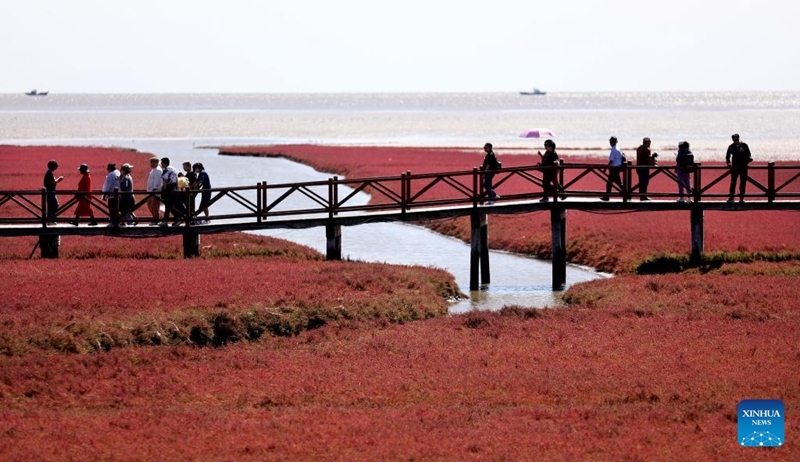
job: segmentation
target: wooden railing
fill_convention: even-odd
[[[350,179],[331,178],[319,181],[281,184],[270,184],[265,181],[252,186],[241,186],[176,192],[176,198],[184,203],[187,210],[195,210],[199,204],[201,192],[211,192],[210,220],[254,220],[258,222],[281,217],[334,217],[344,213],[387,211],[405,213],[413,209],[467,206],[479,207],[488,199],[482,187],[484,172],[475,168],[465,171],[413,174],[409,170],[397,176]],[[496,200],[497,204],[525,201],[540,200],[545,196],[542,171],[551,168],[560,188],[548,191],[547,196],[553,201],[584,201],[605,196],[609,172],[609,166],[594,164],[562,164],[551,167],[524,166],[495,170],[494,187],[502,196]],[[746,200],[770,202],[800,199],[800,166],[782,166],[771,163],[764,165],[750,165],[747,178],[749,193],[745,195]],[[642,167],[624,164],[620,169],[623,187],[612,185],[611,198],[629,202],[643,196],[639,191],[638,170],[647,169],[650,180],[649,198],[672,201],[677,195],[678,179],[672,166]],[[0,224],[48,226],[46,190],[29,191],[0,191]],[[729,167],[695,164],[691,166],[692,179],[688,194],[695,202],[725,199],[729,197]],[[112,215],[109,203],[100,199],[102,193],[98,191],[86,192],[63,190],[55,193],[61,204],[55,214],[58,221],[73,220],[73,210],[79,199],[91,196],[90,203],[99,221],[116,222],[121,217]],[[149,197],[162,194],[136,191],[132,193],[114,192],[109,200],[119,202],[123,194],[135,194],[134,210],[140,222],[152,221],[146,206]],[[362,191],[372,195],[371,204],[358,204],[354,198]],[[228,212],[214,214],[215,206],[225,200]],[[188,214],[180,220],[190,227],[195,217]]]

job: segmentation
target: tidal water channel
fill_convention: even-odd
[[[453,274],[460,289],[469,298],[452,303],[450,313],[457,313],[473,310],[496,310],[508,305],[517,305],[529,307],[553,307],[562,305],[561,292],[551,290],[551,266],[549,262],[504,252],[490,251],[491,283],[478,291],[469,291],[470,246],[462,241],[433,232],[421,226],[399,223],[377,223],[342,228],[342,257],[346,259],[402,265],[415,265],[440,268]],[[229,145],[268,144],[270,140],[238,139],[86,139],[82,139],[29,141],[24,144],[40,144],[118,146],[169,157],[177,169],[184,160],[203,163],[214,187],[255,185],[263,180],[273,184],[327,180],[333,174],[315,171],[311,167],[280,158],[220,156],[215,146]],[[258,231],[257,234],[272,236],[308,246],[324,253],[326,248],[325,228],[277,229]],[[583,267],[567,266],[567,285],[609,276]],[[213,206],[212,214],[239,213],[245,211],[233,201],[220,201]],[[134,166],[135,189],[143,189],[149,165]],[[359,192],[354,203],[367,203],[369,195]],[[547,213],[531,216],[531,220],[549,220]],[[488,237],[491,242],[491,219]],[[324,187],[320,194],[328,195]]]

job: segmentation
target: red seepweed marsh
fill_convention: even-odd
[[[4,459],[319,459],[702,460],[742,460],[767,454],[777,460],[793,460],[796,443],[790,437],[781,449],[741,448],[736,443],[736,404],[743,399],[782,399],[789,410],[798,406],[798,262],[797,215],[760,212],[756,221],[742,214],[708,214],[706,250],[743,255],[763,254],[755,263],[726,261],[673,274],[634,275],[640,263],[652,255],[686,253],[689,219],[677,213],[664,217],[571,215],[570,220],[571,260],[619,272],[619,277],[573,286],[566,295],[570,307],[548,310],[509,307],[499,312],[446,316],[446,297],[455,290],[451,278],[439,271],[348,262],[324,262],[314,251],[273,239],[222,235],[209,242],[218,250],[192,262],[178,259],[180,242],[166,239],[122,247],[112,239],[67,249],[61,261],[25,260],[31,246],[17,245],[24,257],[5,256],[0,262],[4,300],[0,341],[0,452]],[[478,150],[285,146],[261,148],[261,152],[278,152],[323,169],[356,177],[469,168],[480,162]],[[522,216],[493,221],[492,246],[539,255],[547,249],[549,227]],[[789,417],[787,436],[799,433],[798,421]],[[455,220],[446,231],[460,236],[464,226]],[[40,183],[39,159],[30,180]],[[769,254],[784,254],[784,261],[768,262]],[[503,163],[531,161],[505,156]]]

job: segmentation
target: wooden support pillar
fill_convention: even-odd
[[[59,257],[60,240],[61,236],[59,235],[39,235],[39,244],[41,252],[41,258],[54,259],[60,258]]]
[[[488,233],[488,215],[483,214],[481,217],[480,230],[480,246],[481,284],[489,284],[491,278],[490,273],[489,256]]]
[[[704,210],[695,204],[691,210],[691,234],[692,248],[690,260],[693,264],[698,264],[702,261],[704,248]]]
[[[327,240],[326,253],[326,260],[341,260],[341,225],[329,224],[326,227],[326,236]]]
[[[566,208],[554,205],[551,209],[552,247],[552,286],[553,290],[562,290],[566,284]]]
[[[490,282],[489,252],[488,249],[488,226],[487,215],[483,213],[473,213],[471,216],[471,238],[470,273],[470,290],[479,290],[480,283],[487,284]]]
[[[192,258],[200,256],[200,238],[199,234],[192,232],[187,232],[183,234],[183,240],[184,258]]]

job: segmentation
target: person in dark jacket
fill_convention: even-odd
[[[691,186],[691,169],[694,162],[692,153],[690,150],[690,145],[688,141],[680,141],[678,145],[678,152],[676,156],[676,172],[678,180],[678,187],[679,197],[678,202],[691,202]],[[684,190],[686,190],[687,197],[684,201]]]
[[[492,182],[495,174],[494,171],[501,168],[501,164],[498,160],[496,155],[493,151],[493,145],[487,142],[484,146],[484,151],[487,152],[480,170],[485,171],[484,176],[483,186],[487,193],[489,200],[486,204],[490,205],[494,204],[495,199],[499,197],[492,187]]]
[[[739,179],[739,202],[744,202],[744,197],[746,189],[748,164],[752,161],[751,153],[747,144],[740,141],[739,134],[733,134],[732,139],[733,143],[728,147],[726,154],[726,163],[731,170],[731,178],[728,203],[734,202],[734,196],[736,183]]]
[[[48,224],[56,224],[56,216],[59,205],[58,199],[56,195],[56,190],[57,184],[63,180],[63,176],[55,177],[55,172],[59,167],[58,162],[54,160],[50,160],[48,163],[48,169],[44,176],[43,185],[47,192],[46,198],[47,216]]]
[[[650,177],[650,166],[654,166],[658,163],[656,162],[657,153],[651,153],[651,141],[649,137],[644,137],[641,145],[637,149],[637,155],[636,159],[638,168],[636,170],[639,181],[639,191],[642,195],[640,197],[640,201],[647,201],[651,200],[647,196]]]
[[[559,188],[553,167],[558,162],[558,155],[556,152],[556,144],[553,140],[549,139],[544,142],[545,152],[544,156],[541,152],[536,152],[541,158],[540,167],[548,167],[542,170],[542,177],[543,197],[540,202],[549,202],[549,195]]]
[[[124,217],[124,221],[119,224],[121,226],[134,226],[138,223],[134,220],[137,218],[134,212],[136,199],[133,193],[134,188],[133,179],[131,175],[133,165],[126,163],[121,166],[120,189],[120,214]]]

